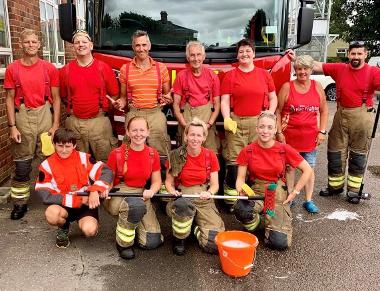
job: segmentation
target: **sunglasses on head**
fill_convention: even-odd
[[[83,33],[88,34],[88,32],[86,30],[82,29],[78,29],[74,31],[73,34],[74,35],[78,33]]]
[[[365,46],[365,42],[363,41],[351,41],[349,44],[350,47],[355,46]]]
[[[85,35],[91,42],[91,37],[90,37],[88,32],[86,30],[82,29],[78,29],[73,32],[73,36],[72,39],[74,39],[74,38],[77,34],[81,34]]]

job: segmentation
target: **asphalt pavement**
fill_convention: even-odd
[[[194,238],[189,239],[186,255],[181,257],[173,255],[171,249],[172,238],[169,218],[165,216],[164,211],[159,206],[157,211],[165,241],[161,247],[155,250],[147,251],[136,248],[136,259],[129,261],[120,260],[115,247],[115,232],[116,218],[111,217],[101,209],[100,214],[101,227],[97,237],[86,239],[80,233],[76,224],[72,227],[70,235],[71,243],[68,249],[59,249],[55,247],[55,228],[48,225],[44,218],[44,207],[37,198],[33,197],[27,215],[19,221],[11,221],[9,217],[11,209],[11,204],[0,205],[0,290],[252,290],[380,290],[380,229],[379,225],[380,209],[380,196],[377,190],[380,186],[380,137],[374,140],[369,164],[370,168],[365,177],[365,190],[371,192],[373,198],[356,205],[347,203],[343,195],[325,199],[317,194],[327,179],[326,145],[320,146],[316,169],[316,182],[314,198],[321,211],[315,215],[308,214],[302,207],[302,194],[293,210],[293,246],[285,251],[274,251],[264,247],[262,231],[257,234],[260,241],[254,266],[250,274],[241,278],[231,278],[220,270],[219,256],[206,254],[199,249]],[[235,229],[242,230],[241,226],[228,212],[221,211],[228,230]],[[330,123],[336,104],[330,103]]]

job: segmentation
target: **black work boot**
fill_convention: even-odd
[[[16,220],[20,219],[24,216],[28,209],[27,208],[27,204],[23,204],[21,205],[15,204],[10,217],[12,220]]]
[[[179,256],[181,256],[185,254],[185,239],[181,239],[175,238],[173,244],[173,253]]]
[[[361,196],[359,196],[359,193],[351,191],[347,191],[346,197],[347,195],[347,201],[352,204],[358,204],[360,200],[360,199],[369,200],[371,197],[372,196],[368,193],[362,192]]]
[[[323,188],[319,193],[320,196],[326,197],[335,195],[339,195],[339,194],[343,193],[343,188],[336,189],[332,189],[328,187],[327,188]]]
[[[135,258],[135,254],[132,246],[128,247],[123,247],[117,244],[116,245],[117,249],[119,253],[120,257],[126,260],[130,260]]]

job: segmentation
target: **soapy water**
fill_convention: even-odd
[[[325,216],[313,219],[304,219],[302,214],[297,214],[296,217],[299,220],[303,222],[307,222],[307,223],[325,219],[342,221],[353,220],[357,220],[361,221],[361,216],[355,212],[351,212],[343,209],[336,209],[335,211]]]
[[[250,244],[247,243],[240,240],[229,240],[222,242],[222,245],[226,247],[235,248],[245,248],[250,247]]]
[[[326,216],[325,218],[332,220],[333,219],[341,221],[352,220],[361,220],[359,215],[358,214],[354,212],[350,212],[345,210],[339,209],[337,209],[332,213]]]

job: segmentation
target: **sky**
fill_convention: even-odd
[[[259,8],[263,9],[267,14],[267,18],[273,18],[274,13],[281,13],[280,8],[273,6],[280,1],[276,0],[238,0],[232,1],[210,0],[204,1],[200,0],[196,1],[192,0],[188,1],[184,0],[168,0],[164,1],[152,0],[138,0],[139,6],[134,1],[126,0],[105,0],[105,10],[113,17],[117,16],[124,11],[129,11],[148,16],[156,20],[160,20],[160,11],[166,11],[168,14],[168,20],[175,24],[195,30],[199,32],[198,37],[200,40],[209,44],[218,42],[222,45],[228,45],[238,40],[243,36],[245,27],[249,20]],[[271,25],[278,25],[271,20]]]

